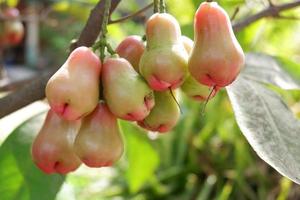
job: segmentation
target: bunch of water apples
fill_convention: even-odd
[[[5,20],[0,22],[0,47],[5,47],[19,45],[22,40],[24,36],[24,27],[22,23],[18,18],[19,17],[19,13],[18,9],[14,8],[8,8],[1,12],[2,17],[6,18],[5,19]]]
[[[232,83],[236,78],[244,64],[244,53],[234,35],[228,15],[218,4],[205,2],[201,4],[195,15],[194,29],[195,33],[195,42],[181,35],[180,27],[176,19],[168,13],[154,13],[146,23],[146,46],[140,36],[130,36],[120,43],[116,50],[119,57],[107,57],[102,64],[98,56],[86,47],[80,47],[74,50],[64,64],[50,79],[46,87],[46,96],[51,107],[43,126],[33,143],[32,150],[33,159],[39,168],[47,173],[67,173],[76,169],[82,162],[90,167],[97,167],[110,166],[121,157],[124,147],[117,119],[136,121],[138,125],[150,131],[163,132],[169,132],[176,124],[180,115],[180,110],[175,101],[176,89],[181,88],[184,93],[196,100],[202,101],[214,96],[219,89]],[[103,99],[99,101],[99,87],[101,83],[103,91]]]

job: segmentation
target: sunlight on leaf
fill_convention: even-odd
[[[250,144],[259,156],[283,175],[300,184],[300,121],[296,119],[291,111],[278,95],[272,91],[267,89],[262,85],[246,78],[247,77],[241,76],[231,86],[227,87],[228,94],[232,103],[232,104],[239,127]]]
[[[181,25],[191,24],[192,20],[193,22],[194,13],[196,8],[194,6],[192,1],[190,0],[179,1],[177,0],[168,0],[167,3],[169,5],[173,5],[167,8],[170,8],[170,13],[172,13],[176,17],[180,24]]]
[[[246,66],[242,74],[248,78],[256,81],[275,85],[283,89],[300,89],[300,82],[299,82],[295,80],[285,71],[282,68],[277,60],[271,56],[266,55],[264,54],[250,53],[246,55]]]

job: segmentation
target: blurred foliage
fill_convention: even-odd
[[[122,121],[123,136],[126,143],[126,153],[115,168],[91,169],[84,167],[75,172],[68,175],[56,198],[60,200],[68,199],[91,200],[128,200],[163,200],[242,199],[300,199],[300,188],[279,174],[260,159],[252,149],[240,131],[235,121],[233,112],[225,91],[222,90],[208,105],[204,117],[201,114],[202,105],[187,98],[183,95],[181,101],[183,114],[179,123],[173,131],[164,135],[158,135],[154,133],[147,133],[131,123]],[[43,175],[33,164],[30,158],[30,144],[33,136],[41,125],[41,115],[25,123],[15,130],[0,148],[0,196],[0,200],[23,199],[53,199],[64,177]],[[259,52],[276,56],[290,74],[300,80],[300,21],[283,19],[263,19],[251,25],[237,34],[238,40],[246,52]],[[51,5],[53,9],[46,21],[41,24],[41,31],[42,56],[46,57],[49,63],[53,65],[60,65],[67,56],[70,41],[78,36],[88,16],[90,10],[97,1],[67,0],[57,1],[51,0]],[[167,0],[168,11],[178,19],[182,27],[183,34],[193,38],[193,14],[202,0]],[[109,26],[109,38],[114,47],[126,36],[131,34],[144,35],[144,21],[152,12],[148,11],[144,16]],[[238,21],[262,9],[268,5],[268,0],[249,1],[245,0],[220,0],[219,3],[232,15],[238,6],[240,10],[234,21]],[[150,2],[145,0],[123,0],[112,18],[116,19],[133,12]],[[285,91],[274,88],[283,97],[299,116],[300,112],[299,106],[300,96],[299,91]],[[299,9],[283,13],[287,16],[300,17]],[[273,0],[274,3],[289,2],[284,0]],[[14,6],[16,1],[8,0],[9,4]],[[44,1],[34,1],[39,3]]]

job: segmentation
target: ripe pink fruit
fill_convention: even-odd
[[[140,63],[140,72],[144,78],[145,78],[152,89],[158,91],[164,91],[170,88],[174,89],[179,87],[183,82],[186,77],[187,73],[187,64],[188,56],[184,49],[183,45],[180,39],[181,35],[180,27],[177,21],[174,17],[169,14],[163,13],[156,13],[151,16],[147,22],[146,27],[147,46],[146,50],[142,56]]]
[[[116,117],[112,114],[105,103],[101,102],[92,113],[83,119],[81,127],[75,141],[74,147],[75,151],[82,161],[85,164],[90,167],[99,167],[110,166],[119,159],[122,155],[124,147]]]
[[[11,46],[18,45],[22,40],[24,36],[24,27],[21,21],[16,18],[19,17],[19,10],[15,8],[8,8],[3,12],[3,16],[7,18],[5,21],[0,23],[0,46]]]
[[[144,42],[140,36],[133,35],[127,37],[120,43],[116,49],[116,53],[121,57],[124,58],[129,61],[136,71],[139,72],[139,65],[140,59],[145,49],[145,45]]]
[[[236,78],[244,64],[244,53],[233,32],[230,20],[226,12],[215,2],[203,2],[196,12],[194,25],[195,37],[195,45],[189,59],[189,69],[192,76],[199,82],[208,86],[213,86],[224,87],[232,83]]]
[[[52,110],[57,113],[60,117],[71,121],[76,120],[85,116],[92,112],[97,105],[99,100],[99,84],[101,67],[101,63],[97,55],[94,54],[89,48],[85,47],[79,47],[72,52],[67,60],[63,65],[49,80],[46,87],[46,96],[48,100]]]
[[[49,110],[45,121],[40,131],[34,141],[32,147],[32,157],[37,166],[43,171],[48,174],[55,173],[65,174],[72,171],[76,169],[80,166],[81,162],[77,156],[73,151],[73,144],[79,128],[80,126],[80,121],[70,122],[62,119],[51,110]]]
[[[4,37],[5,44],[10,45],[12,46],[17,45],[21,42],[24,36],[24,28],[23,24],[19,21],[13,20],[15,21],[8,21],[4,23],[4,31],[5,39]]]
[[[211,94],[211,91],[212,87],[207,86],[200,83],[196,80],[190,75],[189,74],[185,81],[181,87],[182,91],[189,97],[197,101],[204,101],[208,100],[208,96],[210,99],[213,98],[215,96],[219,89],[218,87],[215,87],[212,92]],[[185,49],[190,56],[191,53],[193,48],[194,42],[189,38],[185,36],[182,36],[181,38]]]
[[[145,118],[150,112],[154,105],[154,98],[153,91],[149,87],[142,77],[136,72],[128,61],[123,58],[109,58],[105,60],[103,67],[102,78],[104,97],[109,108],[113,114],[122,119],[133,121],[139,121]]]

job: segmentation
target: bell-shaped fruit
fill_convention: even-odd
[[[224,87],[232,83],[236,78],[244,64],[244,53],[233,32],[230,20],[226,12],[215,2],[203,2],[196,12],[194,22],[194,40],[195,44],[189,60],[189,70],[192,76],[199,82],[208,86],[213,86]]]
[[[90,167],[99,167],[110,166],[119,159],[122,155],[124,147],[116,117],[112,114],[105,103],[101,102],[92,113],[83,119],[81,128],[76,138],[74,146],[75,151],[82,161],[85,164]]]
[[[37,166],[43,171],[48,174],[55,173],[65,174],[72,171],[76,169],[80,166],[81,162],[73,150],[73,146],[75,138],[78,132],[80,125],[80,121],[70,122],[62,119],[51,110],[49,110],[46,119],[40,131],[34,141],[32,147],[32,157]]]
[[[8,8],[3,12],[3,16],[7,18],[0,26],[1,26],[0,40],[0,45],[5,46],[13,46],[19,44],[22,40],[24,36],[24,27],[21,21],[16,18],[19,16],[19,12],[18,9],[14,8]]]
[[[176,93],[174,97],[171,91],[157,92],[154,92],[155,100],[155,105],[148,116],[143,120],[138,122],[139,125],[144,128],[148,130],[157,132],[161,132],[161,133],[170,131],[176,124],[180,116],[180,111],[179,107],[176,102],[177,100],[174,99],[176,95]]]
[[[5,39],[4,39],[6,44],[9,45],[18,45],[22,40],[24,36],[24,28],[23,24],[19,21],[15,20],[11,21],[8,21],[4,23],[4,31]]]
[[[136,35],[132,35],[127,37],[120,43],[116,49],[116,53],[121,57],[124,58],[129,61],[136,71],[139,72],[139,65],[140,59],[145,49],[145,46],[144,42],[141,37]]]
[[[177,21],[174,17],[169,14],[165,13],[156,13],[149,18],[146,25],[146,29],[147,47],[144,53],[141,58],[140,65],[140,72],[147,81],[151,88],[157,91],[162,91],[166,90],[170,88],[174,89],[179,87],[183,82],[187,74],[187,66],[188,56],[185,50],[181,41],[181,32],[180,27]]]
[[[185,81],[181,87],[181,90],[189,97],[195,100],[200,101],[205,101],[214,97],[219,89],[218,87],[210,87],[202,84],[197,81],[190,75],[189,74]],[[185,36],[182,36],[181,38],[185,49],[188,54],[190,55],[192,51],[194,43],[191,39]],[[213,91],[210,90],[214,89],[213,90]]]
[[[154,98],[153,91],[149,87],[143,78],[136,72],[128,61],[123,58],[109,58],[105,60],[103,65],[102,76],[103,89],[104,97],[106,101],[111,112],[119,118],[132,121],[139,121],[145,118],[150,112],[154,105]]]
[[[53,111],[63,118],[67,120],[75,120],[85,116],[94,110],[98,103],[99,97],[99,85],[100,79],[101,63],[99,59],[89,48],[85,47],[79,47],[72,52],[67,60],[63,65],[49,80],[46,87],[46,96]]]

